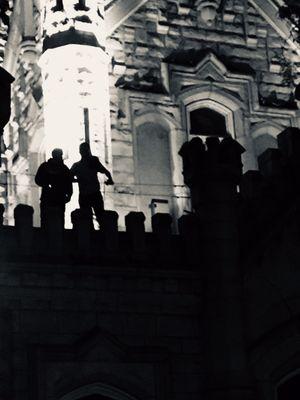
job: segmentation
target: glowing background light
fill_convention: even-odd
[[[79,144],[88,138],[91,147],[92,153],[100,158],[101,162],[111,169],[112,158],[111,153],[110,119],[109,104],[108,63],[108,57],[102,49],[90,46],[70,44],[65,46],[47,50],[40,58],[43,80],[44,106],[44,147],[47,159],[54,148],[61,148],[64,153],[65,162],[69,167],[80,159],[79,150]],[[71,202],[68,206],[67,214],[77,206],[77,191],[75,185],[75,191]],[[105,201],[107,207],[112,207],[112,200],[109,193]],[[88,110],[88,121],[85,117],[85,110]],[[66,226],[70,225],[67,219]]]
[[[84,118],[84,109],[89,110],[89,138],[92,151],[106,164],[111,164],[109,105],[108,78],[108,57],[101,49],[89,46],[75,45],[68,45],[54,49],[48,50],[40,58],[40,65],[42,69],[43,79],[44,105],[45,131],[45,142],[44,146],[47,158],[55,146],[63,149],[67,162],[71,164],[78,159],[78,146],[86,137],[86,130]]]

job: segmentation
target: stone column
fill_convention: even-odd
[[[109,73],[108,68],[109,58],[105,50],[104,0],[89,0],[82,2],[75,0],[43,0],[43,52],[39,64],[42,70],[44,103],[44,129],[45,133],[44,146],[47,159],[54,147],[62,148],[67,165],[70,166],[80,159],[78,147],[81,142],[86,141],[90,143],[92,153],[100,158],[101,162],[110,170],[112,165],[110,122],[109,95]],[[106,208],[113,207],[112,200],[106,197],[105,202]],[[72,200],[68,207],[74,209],[74,205]],[[76,186],[73,200],[77,199]]]
[[[205,342],[207,375],[206,398],[210,400],[223,400],[227,399],[242,400],[255,399],[250,375],[248,370],[244,327],[242,271],[239,262],[239,238],[237,214],[237,185],[241,177],[242,171],[241,155],[244,149],[237,142],[230,138],[225,139],[220,143],[214,139],[209,141],[205,149],[199,138],[184,145],[179,155],[183,156],[185,181],[191,188],[194,210],[200,225],[201,267],[204,271],[205,281],[205,309],[203,324],[206,333]]]
[[[36,35],[36,27],[34,17],[33,0],[27,0],[20,3],[21,11],[23,18],[23,25],[22,40],[21,45],[20,43],[23,58],[25,62],[31,63],[35,62],[37,54],[35,35]]]

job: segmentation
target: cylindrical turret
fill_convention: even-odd
[[[243,316],[243,295],[242,276],[239,261],[239,237],[237,213],[237,186],[242,174],[241,154],[245,151],[240,144],[230,138],[226,138],[220,144],[218,138],[211,138],[206,141],[206,148],[200,138],[195,138],[191,142],[184,144],[179,154],[183,157],[185,183],[190,187],[194,211],[199,222],[200,240],[202,251],[200,264],[203,270],[205,293],[205,310],[203,323],[206,334],[205,343],[206,353],[207,377],[206,398],[210,400],[223,400],[227,399],[246,400],[255,398],[251,381],[248,371]]]
[[[43,20],[43,53],[40,60],[43,77],[45,130],[45,151],[48,156],[54,147],[61,147],[70,164],[79,158],[78,146],[81,141],[89,141],[93,154],[100,157],[102,162],[109,166],[111,162],[108,77],[108,57],[105,51],[105,38],[103,0],[44,0]]]

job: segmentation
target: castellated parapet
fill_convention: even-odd
[[[90,45],[98,47],[104,47],[105,36],[104,33],[104,0],[85,1],[69,0],[51,0],[45,2],[43,27],[44,41],[43,47],[44,51],[50,48],[60,47],[67,44],[77,44]]]
[[[231,241],[226,247],[241,248],[245,261],[249,255],[246,249],[250,246],[259,247],[258,239],[274,226],[274,218],[299,196],[300,189],[297,177],[299,168],[299,145],[300,131],[295,128],[288,128],[278,136],[278,149],[268,149],[258,159],[260,171],[249,171],[242,176],[241,154],[245,151],[234,139],[227,138],[220,142],[217,138],[208,139],[206,147],[198,137],[184,144],[179,153],[183,159],[185,181],[191,191],[194,213],[183,215],[178,222],[179,234],[174,234],[172,217],[168,214],[157,213],[152,218],[152,232],[145,232],[145,215],[140,212],[130,212],[125,218],[126,232],[118,232],[118,214],[114,211],[105,211],[100,232],[92,228],[91,216],[78,209],[72,213],[73,230],[62,230],[60,221],[55,209],[50,210],[49,223],[45,228],[34,228],[32,222],[34,210],[31,206],[19,204],[15,209],[15,227],[2,225],[0,234],[2,238],[1,258],[37,261],[86,262],[99,265],[110,263],[131,262],[149,266],[184,265],[191,267],[204,263],[213,255],[208,249],[213,249],[217,240]],[[2,220],[5,209],[1,208]]]

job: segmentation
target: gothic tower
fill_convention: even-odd
[[[49,0],[44,2],[42,12],[43,46],[43,53],[40,59],[43,79],[45,134],[44,149],[47,157],[55,146],[63,149],[66,158],[70,164],[78,159],[78,146],[81,141],[89,141],[93,153],[101,158],[102,162],[110,167],[111,161],[111,147],[109,114],[108,71],[108,58],[105,51],[104,10],[103,1],[67,0]]]

